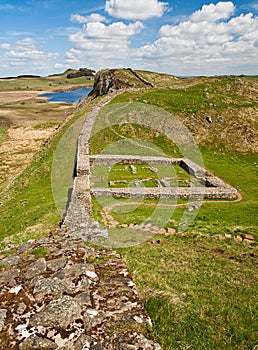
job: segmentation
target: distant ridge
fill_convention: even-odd
[[[10,79],[8,80],[13,79],[18,79],[27,78],[34,79],[41,78],[41,76],[37,75],[18,75],[20,76],[12,77],[1,77],[0,79],[5,79],[7,80]]]

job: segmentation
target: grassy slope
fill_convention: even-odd
[[[257,132],[255,115],[258,108],[256,89],[253,94],[255,81],[250,83],[245,79],[240,82],[238,78],[225,78],[220,81],[205,82],[182,89],[156,89],[143,92],[129,92],[119,96],[111,102],[146,101],[163,108],[181,118],[199,143],[206,168],[237,188],[243,196],[243,200],[238,203],[204,203],[196,219],[190,229],[196,231],[212,233],[248,233],[257,234],[256,196],[257,190],[257,166],[256,139]],[[146,132],[142,133],[141,137],[148,135],[148,141],[158,144],[169,155],[169,147],[164,147],[165,142],[161,139],[156,139]],[[179,208],[174,212],[174,217],[180,218],[184,210]],[[213,124],[209,125],[205,119],[206,115],[212,115]],[[125,224],[128,220],[125,214],[122,219]],[[106,130],[103,136],[99,135],[98,139],[105,139]],[[114,213],[115,218],[119,220],[119,216]],[[127,135],[120,130],[122,135]],[[120,131],[116,128],[116,134]],[[111,134],[109,138],[113,141]],[[129,218],[132,220],[132,213]]]
[[[113,102],[144,101],[160,106],[181,117],[190,130],[197,138],[200,145],[205,165],[211,171],[239,189],[244,199],[238,203],[204,203],[197,217],[186,236],[178,237],[156,237],[151,241],[134,248],[120,249],[133,276],[154,326],[150,333],[156,341],[160,342],[164,350],[181,349],[215,349],[219,350],[240,349],[253,349],[257,342],[258,332],[257,291],[257,247],[238,243],[231,240],[219,241],[212,238],[196,236],[194,232],[213,234],[233,233],[238,235],[251,233],[257,236],[257,155],[254,151],[254,136],[256,131],[255,116],[257,106],[256,95],[248,94],[253,87],[244,81],[244,89],[238,89],[234,79],[226,79],[219,83],[207,82],[181,90],[168,89],[147,91],[143,93],[127,93],[116,98]],[[153,213],[153,208],[141,204],[133,213],[125,214],[122,209],[113,216],[122,222],[141,222]],[[178,222],[185,208],[178,208],[172,217]],[[205,122],[206,115],[211,115],[214,123],[210,128]],[[209,91],[209,96],[214,95],[207,100],[205,90]]]
[[[86,86],[84,85],[92,86],[92,81],[89,81],[84,77],[69,79],[66,78],[66,74],[62,74],[58,75],[55,75],[47,77],[33,78],[28,78],[0,79],[0,91],[17,91],[36,90],[40,91],[44,90],[51,91],[57,91],[68,90],[72,87],[77,85],[81,85]]]
[[[38,238],[48,234],[50,229],[57,227],[61,220],[54,201],[51,184],[51,170],[53,158],[57,146],[61,138],[71,125],[77,120],[83,118],[89,109],[90,105],[85,108],[75,113],[71,119],[55,134],[46,147],[42,149],[34,156],[32,161],[26,169],[15,181],[12,187],[3,195],[2,199],[3,203],[0,207],[0,240],[10,236],[10,242],[26,241],[32,238]],[[76,146],[76,139],[73,145],[69,143],[69,148],[71,152],[75,152]]]
[[[257,259],[257,252],[251,248],[244,245],[227,240],[222,242],[209,238],[192,237],[188,236],[183,237],[157,238],[151,243],[146,243],[140,246],[121,250],[136,283],[141,295],[145,302],[145,306],[153,322],[152,337],[161,344],[164,350],[180,349],[219,350],[253,349],[257,342],[258,330],[257,294],[258,290]]]

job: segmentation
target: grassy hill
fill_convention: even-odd
[[[254,349],[257,344],[258,334],[257,287],[258,283],[257,220],[257,153],[258,79],[253,77],[203,77],[179,79],[170,75],[141,71],[135,72],[155,87],[147,86],[128,70],[114,70],[119,79],[128,81],[135,85],[133,89],[115,98],[111,103],[134,101],[157,106],[177,116],[191,132],[200,147],[206,168],[239,190],[243,198],[241,202],[208,202],[203,204],[196,218],[187,231],[180,235],[162,236],[158,235],[139,246],[119,250],[125,259],[137,285],[138,290],[153,321],[153,328],[149,329],[151,336],[162,345],[164,350],[180,349],[217,350]],[[17,179],[10,190],[2,195],[0,210],[0,237],[3,249],[7,243],[15,243],[33,238],[42,238],[59,225],[61,219],[55,206],[51,186],[51,167],[56,148],[62,136],[77,121],[81,122],[96,100],[83,109],[75,112],[51,139],[47,146],[35,155],[30,165]],[[135,139],[146,139],[160,147],[168,155],[173,155],[166,139],[153,131],[145,130],[133,125],[126,127],[119,126],[103,131],[92,138],[92,150],[98,152],[108,140],[112,142],[132,134]],[[57,76],[30,81],[31,87],[39,89],[66,86],[66,78]],[[113,213],[120,222],[137,221],[141,215],[149,215],[149,203],[142,203],[141,208],[129,213]],[[179,206],[174,212],[170,223],[175,229],[185,209]],[[254,243],[244,242],[241,238],[251,234],[256,238]],[[14,83],[5,81],[2,89],[15,89]],[[20,88],[25,89],[26,83],[22,81]],[[70,146],[75,151],[76,144]]]
[[[89,80],[84,76],[78,77],[71,79],[67,78],[67,74],[71,73],[75,74],[80,72],[77,70],[69,69],[65,71],[65,72],[44,77],[19,77],[21,78],[16,77],[7,79],[5,78],[0,78],[0,91],[28,91],[32,90],[43,91],[63,91],[78,87],[87,85],[92,87],[93,79]]]

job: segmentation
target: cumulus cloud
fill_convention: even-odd
[[[145,20],[154,17],[161,17],[165,11],[168,5],[169,4],[165,2],[161,2],[157,0],[126,0],[106,0],[105,11],[110,15],[114,17],[129,20]]]
[[[12,44],[8,43],[4,43],[0,45],[0,49],[3,51],[0,55],[0,62],[3,67],[11,66],[15,68],[19,69],[18,73],[23,72],[27,72],[29,73],[34,72],[38,72],[49,69],[50,66],[52,66],[59,56],[59,54],[55,52],[45,52],[41,50],[37,47],[36,42],[30,38],[26,38],[15,42]]]
[[[201,10],[195,11],[190,18],[191,23],[192,22],[201,22],[205,21],[212,22],[222,19],[226,19],[230,17],[234,12],[235,8],[234,4],[231,2],[218,2],[216,5],[212,3],[208,5],[203,5]]]
[[[258,51],[256,46],[258,34],[258,18],[251,13],[235,17],[231,17],[234,12],[234,6],[232,2],[220,2],[216,4],[204,5],[201,10],[194,12],[187,21],[182,22],[177,25],[168,25],[162,26],[159,32],[160,38],[153,43],[140,47],[137,51],[137,56],[144,60],[158,60],[160,67],[164,67],[166,71],[180,70],[181,74],[185,71],[201,70],[205,73],[211,72],[219,74],[225,69],[229,72],[234,73],[233,71],[238,65],[239,69],[247,65],[251,69],[256,66],[258,59]]]
[[[78,14],[72,14],[70,18],[71,21],[77,23],[85,24],[86,23],[103,22],[107,21],[105,17],[100,15],[100,14],[93,13],[89,16],[82,16]]]
[[[66,59],[69,64],[78,66],[84,63],[95,67],[96,63],[100,65],[106,63],[108,66],[108,61],[117,62],[121,64],[123,60],[123,56],[128,57],[129,51],[130,37],[141,32],[143,28],[143,24],[137,20],[136,22],[128,24],[128,25],[122,22],[116,22],[108,25],[98,22],[92,22],[85,24],[82,30],[69,36],[70,41],[73,43],[73,48],[66,53]]]
[[[141,33],[144,27],[141,21],[132,22],[128,24],[121,21],[108,24],[103,23],[103,20],[89,21],[90,16],[79,20],[83,25],[83,29],[69,36],[73,48],[66,53],[66,63],[72,66],[88,66],[97,69],[107,67],[124,67],[128,66],[166,72],[178,75],[207,74],[257,74],[258,50],[258,18],[251,13],[235,15],[236,8],[232,1],[214,3],[205,5],[177,24],[167,24],[162,26],[159,31],[157,40],[141,46],[138,40],[138,46],[132,44],[134,35]],[[134,20],[142,15],[141,9],[144,8],[146,16],[162,14],[165,8],[165,4],[157,1],[133,1],[111,0],[106,2],[106,9],[111,15]],[[159,11],[155,12],[153,4],[159,5]]]

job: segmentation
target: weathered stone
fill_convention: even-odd
[[[42,338],[35,335],[33,335],[23,341],[19,346],[19,350],[33,350],[31,349],[40,350],[48,350],[57,349],[57,345],[53,342],[51,340],[45,339]]]
[[[33,326],[37,326],[54,327],[62,328],[64,329],[75,320],[80,318],[81,310],[79,305],[72,297],[68,296],[62,296],[56,300],[52,300],[45,308],[38,313],[33,316],[30,320],[30,324]]]
[[[9,256],[11,257],[7,257],[1,260],[0,259],[0,264],[3,265],[9,265],[11,266],[18,265],[20,261],[20,257],[18,256]]]
[[[91,306],[91,300],[89,291],[85,292],[79,293],[81,294],[76,295],[75,299],[78,304],[82,307],[83,306]]]
[[[81,334],[80,336],[74,344],[73,346],[73,350],[90,350],[90,345],[92,341],[92,339],[91,337],[86,335],[87,334]]]
[[[86,272],[86,276],[92,280],[94,281],[98,281],[98,276],[94,271],[88,270]]]
[[[246,234],[245,237],[248,241],[249,240],[253,241],[254,240],[254,236],[250,234]]]
[[[166,229],[162,228],[157,232],[160,234],[165,234],[167,232]]]
[[[61,280],[55,277],[48,278],[40,277],[35,284],[33,292],[37,301],[39,301],[45,297],[45,296],[49,296],[56,297],[62,295],[65,290],[66,292],[66,287]]]
[[[84,323],[84,327],[86,331],[87,332],[91,332],[92,328],[96,327],[98,325],[103,325],[105,321],[105,314],[96,310],[92,309],[87,309],[85,313],[84,311],[83,317]]]
[[[64,268],[65,269],[60,270],[53,275],[61,279],[69,279],[72,281],[77,281],[79,277],[83,274],[86,274],[87,269],[87,265],[86,264],[78,263],[74,263],[76,264],[68,265]]]
[[[44,258],[41,258],[31,264],[27,270],[25,274],[25,278],[27,279],[31,279],[36,276],[41,274],[46,271],[46,262]]]
[[[167,231],[168,234],[175,234],[176,232],[177,231],[173,228],[168,228]]]
[[[5,309],[0,309],[0,332],[1,332],[4,326],[5,321],[7,313],[7,310]]]
[[[145,228],[149,229],[150,227],[151,229],[152,225],[153,224],[149,223],[145,225]]]
[[[149,229],[154,232],[157,232],[161,229],[157,226],[153,226]]]
[[[25,303],[23,302],[21,302],[18,306],[18,307],[16,311],[17,314],[22,315],[25,311],[27,307]]]
[[[53,272],[55,272],[65,267],[65,266],[67,262],[67,258],[63,257],[55,259],[54,259],[47,261],[47,269]]]
[[[18,251],[22,253],[22,252],[26,252],[33,248],[35,244],[35,241],[28,241],[28,242],[20,244],[18,247]]]
[[[19,271],[16,269],[12,269],[14,270],[0,271],[0,287],[7,286],[12,287],[17,284],[16,283],[15,278],[17,278],[19,275]]]

